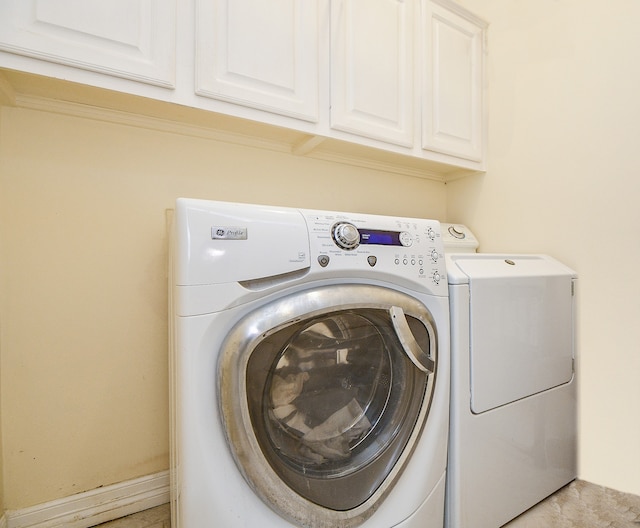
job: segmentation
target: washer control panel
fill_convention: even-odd
[[[433,291],[443,287],[446,291],[446,276],[443,244],[439,222],[433,220],[308,210],[302,210],[309,231],[311,256],[311,265],[327,271],[368,271],[390,274]]]

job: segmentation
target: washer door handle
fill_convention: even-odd
[[[404,311],[400,307],[392,306],[389,311],[393,325],[404,351],[417,368],[424,372],[434,373],[435,369],[435,362],[425,353],[417,342],[408,324]]]

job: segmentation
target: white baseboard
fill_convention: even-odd
[[[155,474],[92,490],[20,510],[6,511],[6,520],[3,525],[4,516],[0,521],[0,528],[87,528],[169,502],[169,471],[164,471]]]

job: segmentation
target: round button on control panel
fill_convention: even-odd
[[[413,243],[413,239],[410,233],[406,232],[401,232],[399,235],[399,240],[403,247],[410,247]]]

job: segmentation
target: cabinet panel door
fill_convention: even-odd
[[[435,1],[425,0],[423,4],[423,54],[425,61],[423,85],[423,148],[475,161],[481,161],[483,156],[483,55],[484,27],[482,21],[471,20],[458,11],[455,4],[443,0]]]
[[[414,2],[399,0],[332,0],[331,55],[331,124],[332,128],[408,147],[413,145],[413,116],[414,108],[413,69],[413,32]]]
[[[196,71],[196,94],[315,122],[318,118],[318,0],[197,0]]]
[[[0,49],[10,52],[58,63],[167,87],[173,87],[175,82],[175,0],[1,0],[0,5]]]

